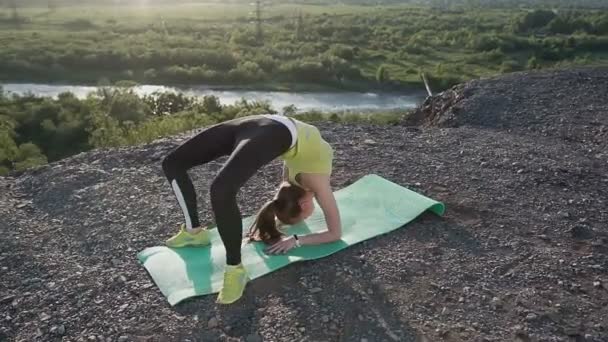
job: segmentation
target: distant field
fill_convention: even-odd
[[[74,19],[85,19],[101,25],[112,19],[126,23],[147,23],[154,22],[160,18],[180,24],[184,21],[189,23],[217,21],[229,21],[247,18],[254,18],[255,5],[207,3],[203,4],[145,5],[93,6],[65,6],[50,12],[48,8],[24,8],[18,12],[29,19],[35,24],[52,25],[59,25]],[[264,18],[270,18],[278,16],[294,15],[298,12],[315,15],[329,14],[333,15],[354,14],[370,14],[370,10],[374,11],[373,7],[366,6],[332,5],[306,5],[284,4],[274,4],[262,6]],[[377,9],[396,8],[401,6],[382,6]],[[8,16],[9,12],[5,9],[3,15]]]
[[[589,10],[551,12],[499,8],[441,10],[407,5],[369,6],[273,4],[262,8],[262,36],[258,37],[254,20],[255,7],[250,5],[209,3],[203,4],[104,6],[60,6],[56,8],[18,8],[17,18],[6,7],[0,14],[0,80],[23,81],[94,83],[101,79],[170,84],[213,84],[260,88],[292,87],[362,89],[370,87],[387,87],[420,86],[420,72],[426,72],[435,87],[441,88],[476,77],[528,69],[569,65],[605,64],[608,51],[608,13]]]

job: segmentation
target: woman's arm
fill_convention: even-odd
[[[316,200],[323,212],[327,226],[327,230],[323,232],[299,236],[300,243],[303,245],[314,245],[332,242],[340,239],[342,233],[340,215],[338,207],[331,187],[329,175],[317,174],[303,174],[301,182],[303,186],[314,192]]]

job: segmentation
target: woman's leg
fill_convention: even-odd
[[[250,178],[262,167],[278,157],[290,148],[291,136],[289,131],[283,124],[264,118],[255,121],[255,124],[246,123],[241,127],[236,139],[236,146],[229,158],[212,183],[210,190],[211,203],[219,233],[226,249],[227,265],[237,265],[241,263],[242,221],[236,198],[237,193],[244,183]]]
[[[188,175],[187,170],[195,166],[207,163],[220,157],[226,155],[230,155],[234,145],[236,131],[234,125],[228,124],[220,124],[208,128],[201,132],[184,143],[165,157],[162,163],[163,170],[172,188],[184,215],[186,227],[189,231],[200,226],[197,208],[197,199],[195,190],[191,180]]]

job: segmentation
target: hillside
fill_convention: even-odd
[[[608,341],[608,212],[605,207],[608,193],[608,68],[516,74],[466,83],[436,96],[403,125],[388,126],[320,124],[321,130],[337,151],[333,185],[338,189],[371,172],[446,203],[446,217],[424,215],[406,227],[321,260],[293,265],[250,283],[239,306],[217,307],[214,296],[198,297],[171,308],[137,260],[135,254],[146,247],[160,244],[176,230],[181,215],[160,170],[160,159],[188,135],[159,140],[149,145],[84,153],[14,177],[0,178],[0,321],[0,340],[14,341],[506,341]],[[272,193],[281,174],[278,162],[265,168],[246,185],[239,197],[244,214],[252,214]],[[221,164],[217,163],[194,171],[195,183],[202,193]],[[199,209],[209,219],[209,205],[206,197]]]

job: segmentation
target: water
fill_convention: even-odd
[[[387,93],[331,92],[289,92],[267,91],[225,90],[216,90],[206,87],[200,87],[178,88],[165,86],[147,85],[134,86],[134,91],[140,95],[146,95],[158,91],[164,91],[181,92],[189,96],[196,96],[213,95],[217,96],[222,104],[232,104],[242,99],[251,100],[266,100],[270,102],[275,110],[281,111],[284,106],[294,105],[298,111],[318,110],[326,112],[341,111],[349,111],[353,112],[362,111],[396,110],[413,108],[424,99],[424,93],[411,94]],[[8,83],[0,85],[6,92],[20,94],[31,93],[35,95],[54,97],[63,92],[71,92],[80,98],[84,98],[90,93],[95,91],[98,87],[92,86],[35,84],[27,83]]]

